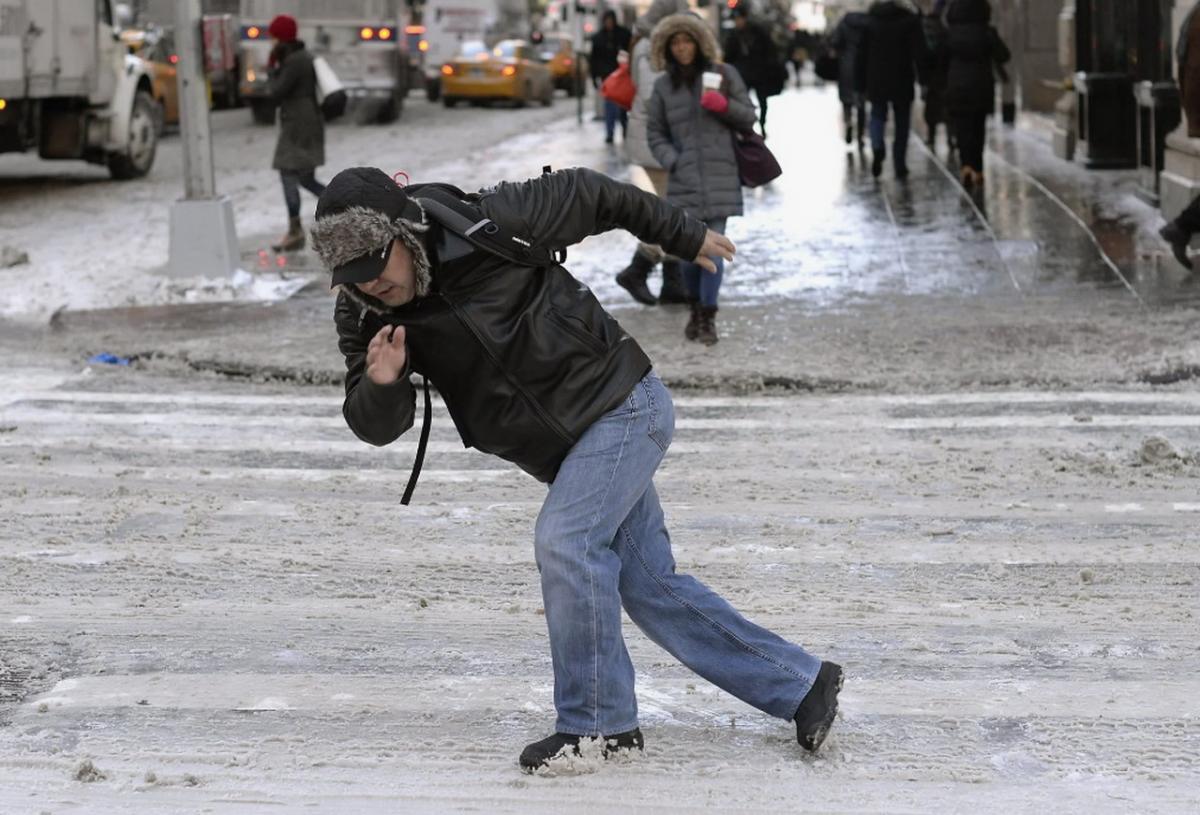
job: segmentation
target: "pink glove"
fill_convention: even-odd
[[[703,108],[714,113],[723,114],[728,110],[728,98],[715,90],[705,90],[701,97],[700,103]]]

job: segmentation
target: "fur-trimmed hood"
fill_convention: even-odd
[[[665,17],[656,25],[651,35],[651,43],[650,47],[652,67],[659,72],[665,71],[667,67],[667,51],[671,38],[678,33],[687,33],[697,42],[700,51],[713,65],[721,62],[722,54],[714,33],[705,21],[691,13],[680,13]]]

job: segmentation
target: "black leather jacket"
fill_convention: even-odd
[[[347,364],[343,413],[350,428],[362,441],[381,446],[393,441],[413,425],[416,393],[407,376],[388,386],[377,385],[364,375],[368,341],[385,325],[405,325],[410,370],[428,377],[442,396],[464,444],[508,460],[541,481],[552,482],[566,453],[599,417],[619,404],[651,367],[649,358],[585,286],[559,265],[523,266],[474,248],[451,233],[435,226],[426,243],[432,249],[433,283],[430,295],[391,309],[347,286],[338,296],[335,315],[340,347]],[[704,224],[646,192],[586,169],[570,169],[518,183],[505,183],[465,199],[500,226],[547,249],[564,249],[590,235],[621,227],[679,257],[696,257],[704,241]]]

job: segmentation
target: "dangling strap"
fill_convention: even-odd
[[[431,428],[432,410],[429,382],[427,377],[423,377],[424,399],[424,409],[423,422],[416,455],[410,477],[401,500],[401,505],[408,505],[417,483],[421,472],[426,451]]]

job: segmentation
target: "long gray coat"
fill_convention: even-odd
[[[757,119],[744,82],[733,66],[717,64],[711,68],[724,74],[721,92],[729,99],[728,111],[720,116],[700,107],[702,84],[698,76],[692,86],[685,83],[675,88],[669,73],[656,80],[648,111],[648,139],[654,158],[670,173],[667,200],[704,221],[743,214],[741,184],[734,151],[733,130],[750,130]],[[704,23],[689,15],[674,15],[663,20],[655,30],[652,43],[655,61],[665,66],[667,44],[673,34],[683,30],[693,35],[705,56],[716,51],[715,39]]]
[[[312,57],[300,41],[281,46],[282,58],[279,66],[273,73],[270,83],[270,95],[279,107],[279,135],[272,165],[274,169],[303,171],[310,170],[324,164],[324,121],[316,99],[316,79]]]

